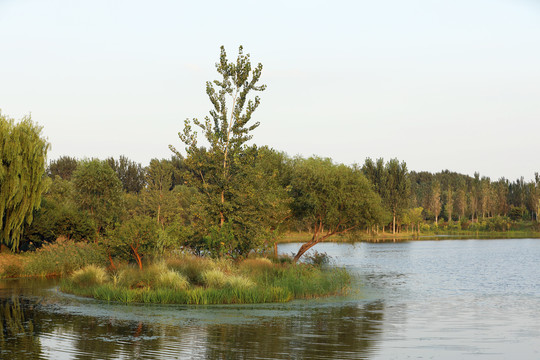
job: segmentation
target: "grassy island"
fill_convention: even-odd
[[[60,290],[67,293],[95,298],[101,300],[129,303],[182,304],[244,304],[276,302],[285,302],[295,299],[313,298],[346,293],[350,282],[350,275],[343,269],[318,264],[294,263],[287,258],[278,259],[273,261],[267,258],[247,259],[239,262],[223,259],[216,260],[186,255],[172,258],[146,266],[143,270],[130,266],[125,266],[114,271],[107,270],[101,266],[89,265],[75,272],[61,281]]]

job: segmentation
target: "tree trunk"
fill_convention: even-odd
[[[130,245],[131,248],[133,252],[136,259],[137,264],[140,270],[144,269],[143,268],[142,264],[142,260],[138,252],[138,248],[133,246],[134,245]]]
[[[396,232],[396,216],[394,211],[393,214],[393,229],[392,233],[395,234]]]
[[[220,227],[222,227],[225,221],[223,210],[221,210],[220,213]],[[222,191],[221,194],[221,201],[222,205],[224,204],[225,200],[224,195],[224,191]]]

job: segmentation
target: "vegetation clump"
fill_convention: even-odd
[[[274,262],[264,258],[247,260],[237,263],[225,259],[213,260],[192,256],[182,256],[146,266],[142,271],[139,267],[129,266],[115,272],[107,273],[105,269],[91,265],[77,271],[62,280],[60,288],[64,292],[91,297],[101,300],[129,303],[192,304],[224,304],[284,302],[294,299],[304,299],[346,293],[351,278],[345,270],[337,268],[326,268],[316,265],[304,263],[299,264]],[[193,265],[200,262],[199,266]]]

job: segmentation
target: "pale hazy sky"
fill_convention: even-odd
[[[405,160],[410,170],[435,172],[446,169],[472,175],[476,171],[495,180],[503,175],[512,180],[522,175],[528,180],[540,169],[539,150],[540,124],[540,0],[512,0],[242,1],[101,1],[0,0],[0,108],[3,113],[17,119],[30,112],[52,145],[49,160],[64,155],[102,158],[123,155],[146,165],[151,158],[170,158],[169,143],[183,149],[177,136],[186,118],[207,116],[210,104],[205,93],[205,81],[217,78],[214,66],[219,56],[219,45],[225,45],[230,59],[235,59],[239,45],[264,65],[262,82],[269,86],[253,119],[262,124],[254,133],[254,141],[294,155],[321,155],[346,164],[363,163],[366,157]]]

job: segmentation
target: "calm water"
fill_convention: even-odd
[[[54,281],[0,281],[0,359],[320,359],[386,359],[421,358],[454,359],[472,358],[479,359],[540,359],[540,239],[506,240],[459,240],[394,243],[318,244],[316,250],[330,254],[337,264],[358,275],[354,290],[348,297],[251,306],[131,306],[112,304],[60,294],[56,290]],[[289,253],[298,250],[299,244],[287,244],[280,247],[280,252]]]

